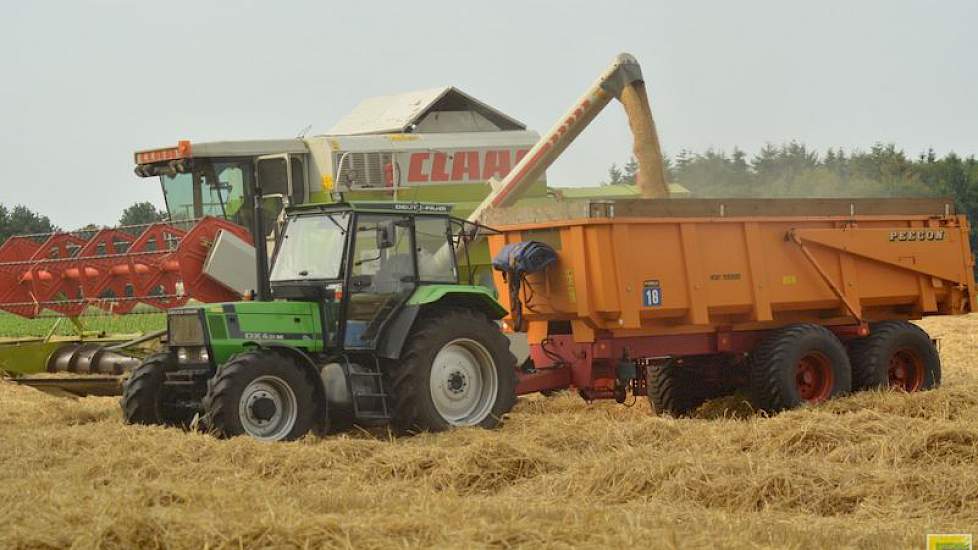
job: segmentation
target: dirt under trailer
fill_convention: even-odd
[[[490,210],[484,219],[500,233],[489,237],[490,249],[503,269],[494,272],[501,302],[510,313],[503,321],[508,330],[527,333],[530,359],[518,369],[518,394],[573,388],[586,400],[613,399],[623,403],[629,395],[648,396],[655,409],[675,415],[687,415],[706,400],[745,389],[756,409],[777,411],[863,389],[892,386],[913,392],[940,384],[940,362],[934,340],[910,321],[928,316],[975,312],[975,284],[967,218],[956,213],[949,199],[744,199],[596,200],[562,201],[550,207]],[[533,270],[520,270],[520,258],[506,258],[516,243],[532,241],[553,252]]]

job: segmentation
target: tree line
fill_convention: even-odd
[[[17,205],[11,208],[0,203],[0,245],[10,237],[18,235],[51,233],[61,231],[60,227],[51,222],[48,216],[42,215],[23,205]],[[125,226],[146,224],[167,219],[167,214],[148,201],[135,203],[124,210],[119,220],[119,225]],[[96,230],[101,227],[96,224],[88,224],[81,230]]]
[[[696,197],[832,197],[949,196],[955,199],[959,211],[968,215],[974,226],[978,226],[978,161],[974,156],[962,157],[952,152],[939,157],[932,149],[912,157],[892,144],[877,143],[868,150],[845,151],[841,148],[831,148],[821,153],[793,140],[781,145],[767,145],[751,157],[736,146],[731,152],[711,149],[699,153],[683,149],[675,156],[664,159],[668,180],[683,185]],[[12,235],[55,232],[60,229],[49,218],[21,205],[9,208],[0,203],[0,244]],[[119,225],[140,225],[166,219],[166,214],[148,201],[136,203],[125,209],[119,219]],[[639,166],[633,157],[620,167],[614,164],[610,167],[604,185],[632,184]],[[978,240],[972,231],[972,246],[978,251]],[[98,229],[96,223],[82,229]]]
[[[694,197],[829,197],[948,196],[954,198],[958,211],[967,214],[974,227],[978,226],[978,161],[974,156],[962,157],[952,152],[939,156],[931,149],[912,158],[893,144],[877,143],[868,150],[845,151],[841,148],[831,148],[821,153],[794,141],[781,145],[767,145],[751,157],[737,147],[730,152],[710,149],[700,153],[682,149],[677,155],[664,159],[668,180],[686,187]],[[638,165],[633,158],[620,167],[614,164],[609,168],[605,185],[628,184],[634,183]],[[972,247],[978,251],[978,240],[974,228],[971,235]]]

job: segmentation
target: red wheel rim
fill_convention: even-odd
[[[908,348],[903,348],[896,351],[890,358],[888,369],[889,386],[909,392],[917,391],[922,386],[924,378],[924,367],[923,362],[917,353]]]
[[[830,360],[820,352],[809,352],[800,359],[797,365],[795,379],[800,398],[810,403],[816,403],[826,400],[832,393],[834,378]]]

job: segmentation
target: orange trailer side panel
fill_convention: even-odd
[[[764,329],[794,322],[849,324],[886,319],[917,319],[924,315],[965,313],[976,310],[972,256],[969,245],[967,219],[957,215],[901,215],[690,217],[614,217],[612,208],[590,217],[494,225],[501,233],[488,238],[493,256],[506,244],[531,239],[546,242],[557,250],[558,262],[543,273],[529,275],[523,289],[524,319],[529,323],[531,339],[538,340],[548,332],[540,326],[550,321],[570,321],[578,341],[588,341],[597,330],[615,336],[632,336]],[[500,273],[493,274],[497,288],[506,288]],[[508,293],[500,292],[502,303],[511,310]]]

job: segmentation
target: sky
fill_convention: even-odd
[[[534,2],[530,1],[266,2],[79,0],[61,2],[0,0],[0,204],[25,204],[65,228],[115,224],[125,206],[144,199],[163,205],[158,181],[134,176],[132,154],[134,150],[172,145],[182,138],[197,141],[294,137],[309,125],[313,134],[324,132],[362,98],[452,84],[544,133],[620,51],[631,52],[641,62],[665,153],[739,147],[752,154],[765,144],[798,140],[819,150],[837,146],[866,149],[876,142],[891,142],[913,155],[932,147],[938,153],[978,154],[978,1],[756,1]],[[613,103],[548,171],[548,182],[560,186],[595,185],[606,177],[608,166],[628,159],[632,141],[622,109]]]

